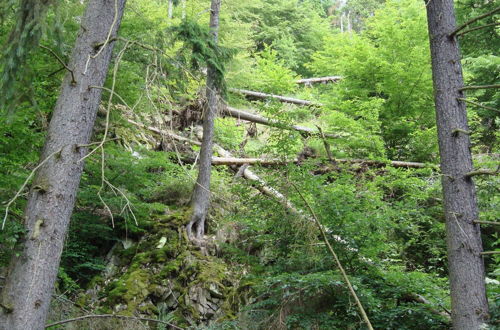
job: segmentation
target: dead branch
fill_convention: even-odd
[[[70,319],[55,322],[45,326],[45,329],[59,325],[91,318],[111,318],[124,319],[151,322],[165,324],[176,329],[185,329],[168,322],[156,319],[147,318],[130,316],[110,314],[100,314],[98,315],[87,315]]]
[[[247,90],[230,88],[229,91],[245,95],[248,98],[267,99],[272,98],[270,99],[275,99],[281,102],[286,103],[294,104],[302,106],[322,106],[322,104],[310,101],[277,95],[258,92]]]
[[[450,38],[454,36],[460,31],[471,24],[479,20],[492,15],[500,11],[500,7],[498,7],[486,13],[478,16],[468,21],[461,25],[452,32],[449,36]]]
[[[67,71],[70,72],[71,76],[71,85],[76,85],[77,83],[75,79],[74,73],[58,55],[51,49],[50,48],[43,45],[40,45],[38,46],[50,52]],[[60,70],[56,71],[59,72]]]
[[[477,221],[472,221],[477,224],[494,225],[500,225],[500,222],[491,221],[487,221],[475,220]]]
[[[302,134],[309,135],[318,135],[322,133],[312,128],[296,125],[289,125],[281,122],[277,120],[270,119],[248,112],[231,107],[227,106],[223,113],[235,118],[252,122],[264,125],[273,127],[277,127],[290,130],[296,130]],[[324,133],[325,137],[334,138],[338,138],[341,136],[336,134],[330,133]]]
[[[459,89],[460,91],[469,90],[486,89],[496,89],[500,88],[500,84],[494,84],[490,85],[470,86],[465,86]]]
[[[500,25],[500,22],[494,22],[496,23],[492,23],[476,27],[466,30],[456,34],[457,37],[462,36],[465,34],[485,28],[489,27],[494,26]]]
[[[478,107],[497,112],[500,112],[500,110],[496,109],[492,107],[486,106],[477,102],[472,101],[464,98],[458,98],[458,100],[474,105]]]
[[[344,77],[338,76],[326,76],[328,77],[308,78],[304,79],[300,79],[295,82],[298,84],[303,84],[307,86],[310,86],[314,84],[319,83],[325,84],[330,82],[334,83],[339,81]]]
[[[493,170],[484,169],[480,169],[478,170],[472,171],[466,174],[465,176],[466,178],[470,178],[474,176],[485,175],[496,175],[500,174],[499,169]]]

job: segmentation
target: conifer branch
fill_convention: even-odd
[[[77,84],[76,79],[75,81],[74,71],[70,69],[62,59],[51,49],[50,48],[43,45],[40,45],[38,46],[50,52],[67,71],[70,72],[71,76],[71,85],[73,85],[73,86]],[[56,73],[60,71],[61,70],[59,70],[55,72],[51,74],[51,75]]]

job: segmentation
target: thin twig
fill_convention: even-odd
[[[147,318],[130,316],[121,315],[107,314],[101,314],[99,315],[87,315],[70,319],[60,321],[49,324],[45,326],[45,329],[59,325],[82,320],[90,318],[112,318],[125,319],[141,321],[145,321],[158,323],[165,324],[174,328],[183,330],[184,328],[179,327],[171,323],[164,321],[156,319]]]
[[[500,22],[494,22],[496,23],[492,23],[476,27],[466,30],[456,34],[457,37],[462,36],[465,34],[485,28],[489,27],[494,26],[500,25]]]
[[[76,79],[75,81],[74,71],[70,69],[62,59],[51,49],[50,48],[43,45],[40,45],[38,46],[50,52],[60,63],[64,68],[65,69],[70,72],[71,76],[71,85],[73,85],[73,86],[77,84]],[[51,75],[56,73],[63,69],[61,69],[57,71],[51,74]]]
[[[449,36],[450,37],[451,37],[455,36],[458,32],[462,30],[466,27],[475,22],[479,20],[492,15],[500,11],[500,7],[498,7],[486,13],[476,17],[468,21],[461,25],[452,32]]]
[[[487,106],[481,104],[470,100],[468,100],[464,98],[457,98],[458,100],[474,105],[478,107],[497,112],[500,112],[500,110]]]
[[[469,90],[484,89],[496,89],[500,88],[500,84],[493,84],[491,85],[485,85],[469,86],[465,86],[459,89],[459,91]]]
[[[16,193],[14,197],[7,203],[1,229],[3,230],[8,216],[9,209],[13,202],[17,199],[37,170],[42,166],[51,158],[62,151],[62,147],[61,149],[55,151],[48,156],[35,167],[30,173],[20,188]]]
[[[367,326],[369,330],[374,330],[369,319],[351,283],[337,255],[330,244],[328,238],[324,229],[310,204],[308,202],[300,191],[294,183],[290,182],[308,208],[312,216],[322,235],[323,239],[334,259],[348,287],[350,292],[354,299]]]

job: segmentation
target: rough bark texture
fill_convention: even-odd
[[[470,330],[479,329],[488,320],[488,308],[485,289],[485,277],[483,261],[481,256],[482,246],[479,226],[472,221],[478,220],[478,210],[474,182],[465,175],[473,169],[470,148],[470,140],[468,134],[454,133],[457,128],[467,133],[468,129],[465,104],[457,99],[464,97],[460,89],[463,85],[459,48],[456,38],[449,37],[456,25],[453,4],[453,0],[430,0],[427,4],[427,9],[433,76],[442,176],[442,181],[446,222],[449,272],[451,291],[453,329],[458,330]]]
[[[208,65],[207,80],[207,92],[208,105],[204,112],[203,129],[203,136],[200,154],[199,171],[197,180],[192,199],[192,217],[186,228],[189,239],[190,238],[202,239],[204,234],[205,219],[208,211],[210,200],[211,159],[212,157],[214,126],[214,122],[218,107],[218,95],[217,76],[216,68],[212,65]],[[211,5],[210,27],[211,33],[216,43],[218,38],[219,16],[221,0],[212,0]],[[196,230],[195,237],[191,234],[194,226]]]
[[[93,0],[89,2],[75,46],[69,66],[74,72],[77,83],[71,84],[71,78],[68,73],[63,82],[60,96],[55,107],[41,159],[51,158],[39,170],[32,185],[25,214],[25,223],[26,231],[23,251],[20,256],[13,259],[10,266],[5,286],[0,294],[0,330],[35,330],[44,328],[66,234],[73,209],[83,167],[82,157],[86,154],[86,148],[77,146],[89,143],[102,91],[88,87],[94,85],[100,86],[104,83],[112,53],[112,45],[107,45],[96,58],[88,58],[98,52],[94,45],[105,40],[112,28],[112,36],[117,33],[126,0]]]

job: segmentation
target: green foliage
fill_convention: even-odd
[[[375,98],[385,101],[379,112],[381,131],[387,150],[388,158],[397,158],[429,161],[434,159],[427,146],[437,142],[433,139],[418,142],[424,150],[418,148],[412,135],[421,130],[426,131],[434,126],[434,118],[430,61],[425,13],[422,3],[411,1],[389,1],[367,21],[367,29],[360,34],[339,34],[326,37],[323,49],[315,53],[309,66],[317,75],[340,75],[346,77],[325,96],[325,102],[336,108],[340,102],[358,99],[365,102]],[[415,159],[415,155],[421,156]]]
[[[234,50],[220,46],[208,28],[199,24],[195,21],[191,20],[184,20],[180,25],[172,28],[172,30],[176,35],[176,40],[182,40],[191,51],[189,55],[191,65],[194,69],[198,69],[203,66],[210,65],[215,71],[215,86],[218,86],[224,95],[226,86],[224,82],[225,66],[226,62],[229,61],[234,54]]]
[[[299,78],[289,69],[285,65],[285,61],[277,57],[278,53],[271,48],[266,46],[264,50],[256,55],[256,64],[252,81],[247,82],[253,90],[261,91],[265,93],[280,94],[280,95],[292,93],[296,90],[296,85],[295,80]]]

